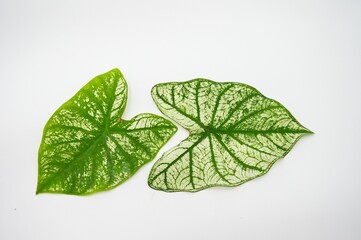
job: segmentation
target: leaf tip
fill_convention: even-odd
[[[107,74],[105,75],[112,74],[113,76],[120,77],[118,78],[123,79],[123,81],[125,81],[124,77],[121,71],[119,70],[121,69],[115,68],[112,69],[104,74]]]
[[[39,187],[37,187],[35,194],[38,195],[41,193],[43,192],[41,191],[43,190],[39,189]]]
[[[36,190],[36,195],[37,195],[43,192],[43,187],[41,183],[39,182],[38,182]]]
[[[154,186],[154,182],[151,178],[151,175],[149,175],[148,182],[148,186],[152,189],[161,191],[165,191],[164,190],[160,188],[155,185]]]
[[[108,72],[112,72],[117,74],[121,74],[121,72],[118,68],[114,68],[112,69]]]
[[[303,127],[305,132],[303,133],[306,135],[314,134],[314,132],[307,128]]]

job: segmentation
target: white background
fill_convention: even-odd
[[[159,239],[248,239],[361,239],[361,160],[360,156],[361,138],[361,1],[351,0],[327,1],[306,0],[300,1],[239,0],[231,1],[173,1],[169,0],[159,1],[104,1],[30,1],[0,0],[0,240],[25,239],[33,240],[58,239]],[[113,190],[84,197],[50,194],[35,195],[37,176],[37,153],[44,125],[53,112],[93,77],[116,67],[120,68],[129,83],[129,99],[124,118],[129,119],[141,112],[160,113],[151,99],[150,88],[157,83],[171,81],[183,81],[199,77],[222,81],[239,81],[254,86],[267,96],[278,100],[286,106],[302,124],[314,131],[314,135],[303,138],[286,157],[275,164],[268,174],[236,188],[214,188],[195,193],[166,193],[153,190],[147,186],[147,178],[154,161],[142,168],[134,177]],[[187,136],[187,131],[180,129],[157,157]]]

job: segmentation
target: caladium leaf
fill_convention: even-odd
[[[275,162],[286,155],[300,138],[311,131],[302,126],[291,114],[286,108],[276,101],[264,96],[254,88],[240,83],[220,83],[204,79],[195,79],[190,81],[158,84],[152,90],[152,96],[160,111],[175,121],[190,132],[190,136],[175,147],[167,152],[156,162],[151,171],[148,182],[152,188],[165,191],[188,191],[192,192],[215,186],[236,186],[266,173]]]
[[[127,100],[127,84],[119,69],[114,69],[106,73],[98,76],[87,84],[68,101],[61,106],[51,117],[44,128],[43,137],[39,151],[39,165],[37,193],[62,193],[78,195],[84,195],[113,188],[131,177],[140,167],[154,158],[160,149],[176,131],[176,126],[164,118],[151,114],[140,114],[129,120],[121,119]]]

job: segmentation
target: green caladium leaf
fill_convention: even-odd
[[[193,192],[215,186],[236,186],[266,173],[277,160],[285,156],[302,136],[312,132],[300,124],[285,107],[276,101],[268,98],[252,87],[239,83],[219,83],[204,79],[195,79],[187,82],[158,84],[152,90],[152,96],[160,111],[175,121],[190,132],[190,136],[175,147],[167,152],[156,162],[151,171],[148,182],[152,188],[165,191],[188,191]]]
[[[127,84],[119,69],[114,69],[93,79],[55,112],[46,124],[39,152],[39,167],[37,193],[61,193],[79,195],[84,195],[113,188],[131,177],[140,167],[154,158],[160,149],[176,131],[175,125],[163,118],[149,113],[136,115],[132,120],[124,120],[120,118],[124,111],[127,100]]]

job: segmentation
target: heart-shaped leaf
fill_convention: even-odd
[[[78,195],[88,194],[113,188],[131,177],[140,167],[154,158],[160,149],[176,131],[175,125],[163,118],[152,114],[139,114],[129,121],[121,119],[127,100],[127,85],[121,73],[117,68],[106,73],[95,77],[68,101],[61,106],[51,117],[44,128],[43,137],[39,151],[39,167],[37,193],[62,193]]]
[[[236,186],[266,173],[274,163],[288,153],[300,137],[311,132],[300,124],[285,107],[276,101],[268,98],[252,87],[239,83],[219,83],[204,79],[195,79],[190,81],[181,83],[165,83],[156,85],[152,90],[152,96],[160,111],[175,121],[183,127],[190,131],[190,136],[175,147],[167,152],[156,162],[151,171],[148,182],[152,188],[165,191],[188,191],[192,192],[215,186]]]

